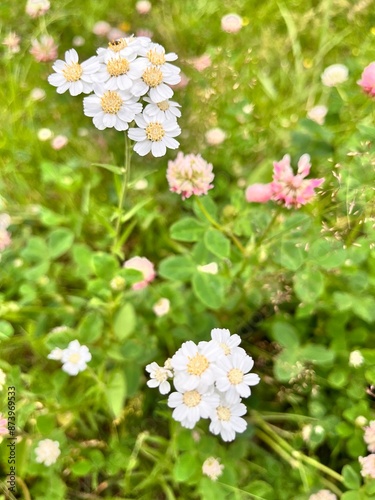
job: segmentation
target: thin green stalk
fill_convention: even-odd
[[[215,221],[206,209],[203,204],[199,198],[197,198],[197,203],[199,207],[207,219],[213,226],[224,234],[225,234],[230,238],[240,251],[243,255],[246,255],[246,250],[236,236],[230,231],[226,229],[222,226],[216,221]]]
[[[122,213],[124,202],[126,198],[127,190],[129,182],[130,175],[131,155],[131,147],[130,140],[125,132],[125,153],[124,172],[117,212],[118,212],[116,224],[114,241],[113,246],[113,252],[118,253],[119,249],[118,249],[120,233]]]
[[[310,465],[330,476],[336,480],[340,482],[344,482],[344,477],[333,470],[323,464],[312,458],[307,456],[302,453],[298,452],[294,452],[293,456],[297,459],[297,455],[301,460]]]
[[[272,218],[261,236],[256,243],[255,247],[259,247],[267,235],[277,219],[280,213],[280,210],[276,210]]]

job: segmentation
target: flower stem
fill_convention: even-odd
[[[197,203],[200,209],[207,219],[212,225],[214,227],[230,238],[240,251],[243,255],[246,255],[246,250],[245,248],[234,234],[229,230],[220,225],[217,221],[215,221],[206,209],[203,204],[199,198],[196,198]]]
[[[256,243],[256,247],[259,247],[265,238],[276,221],[280,213],[280,210],[276,210],[272,218],[264,231]]]
[[[121,223],[122,213],[124,202],[126,198],[127,190],[130,176],[131,154],[131,147],[130,140],[125,132],[125,153],[124,172],[119,200],[118,207],[118,214],[116,224],[114,241],[112,249],[113,249],[113,252],[119,255],[123,258],[122,252],[119,251],[119,242]]]

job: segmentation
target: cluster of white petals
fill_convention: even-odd
[[[87,368],[87,364],[92,358],[91,354],[87,346],[81,345],[78,340],[75,340],[70,342],[67,348],[63,349],[55,348],[51,351],[47,357],[50,359],[62,362],[62,370],[72,376],[76,376],[79,372],[83,371]]]
[[[230,330],[216,328],[211,331],[211,341],[202,341],[196,344],[192,341],[185,342],[162,368],[154,362],[147,366],[146,370],[150,373],[151,379],[146,383],[150,387],[158,387],[162,394],[169,393],[171,386],[167,378],[173,379],[175,391],[170,394],[168,400],[168,406],[174,409],[172,417],[184,427],[192,430],[200,419],[210,419],[209,430],[216,435],[220,435],[223,440],[227,442],[233,441],[237,433],[245,432],[247,425],[246,419],[242,418],[246,413],[247,409],[241,400],[251,395],[250,387],[258,384],[260,380],[259,376],[250,372],[254,364],[252,359],[243,348],[239,347],[241,339],[237,334],[231,335]]]
[[[136,142],[134,149],[141,157],[150,153],[156,157],[165,156],[167,148],[176,150],[180,143],[174,138],[182,133],[176,119],[181,116],[179,104],[171,100],[174,93],[170,85],[178,85],[181,81],[180,68],[171,63],[177,59],[176,53],[166,53],[163,46],[152,42],[150,38],[141,36],[122,38],[109,43],[107,48],[99,48],[96,55],[81,63],[75,49],[68,50],[65,54],[65,60],[57,60],[53,66],[55,72],[48,77],[49,83],[57,88],[58,93],[68,92],[74,96],[84,93],[89,95],[83,99],[84,114],[92,118],[94,126],[100,130],[107,128],[114,128],[119,131],[128,130],[128,137]],[[134,127],[128,128],[131,122],[135,122]]]

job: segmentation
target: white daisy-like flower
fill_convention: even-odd
[[[151,39],[147,37],[137,37],[132,36],[128,37],[123,37],[113,41],[109,42],[107,48],[98,48],[97,53],[100,60],[103,61],[104,58],[108,53],[112,55],[118,53],[126,57],[134,54],[138,55],[141,48],[146,47],[151,43]]]
[[[45,464],[45,466],[49,466],[55,463],[61,452],[59,448],[59,441],[54,441],[50,439],[44,439],[46,440],[41,440],[35,450],[36,458],[36,462]]]
[[[245,353],[239,352],[235,352],[231,355],[220,358],[220,365],[217,366],[216,388],[221,392],[225,392],[229,403],[233,403],[237,400],[238,396],[246,398],[251,395],[250,387],[259,383],[260,379],[258,375],[253,373],[247,373],[252,369],[254,362],[252,358]]]
[[[100,83],[105,82],[105,88],[108,90],[128,90],[133,86],[133,81],[139,79],[142,75],[144,66],[141,61],[137,58],[137,54],[133,52],[125,56],[120,52],[114,52],[108,49],[101,57],[102,60],[99,71],[95,75],[95,82]]]
[[[157,43],[150,43],[149,45],[141,48],[139,52],[140,58],[143,62],[145,66],[156,66],[163,70],[165,70],[172,74],[178,74],[181,70],[176,66],[169,63],[178,59],[177,54],[173,53],[165,54],[165,48],[161,45]]]
[[[238,347],[241,342],[240,336],[236,334],[231,335],[230,331],[227,329],[215,328],[211,330],[211,335],[212,341],[218,345],[221,349],[224,355],[227,356],[232,354],[236,352],[240,353],[242,355],[246,355],[246,351],[240,347]]]
[[[208,391],[206,386],[202,387],[191,390],[175,392],[171,394],[168,399],[168,406],[174,409],[172,416],[176,421],[180,422],[183,427],[190,429],[192,429],[201,418],[208,418],[213,412],[220,400],[220,398],[218,394],[212,391]]]
[[[119,131],[127,130],[130,122],[134,119],[135,115],[141,112],[143,104],[135,102],[135,99],[127,92],[120,90],[107,90],[102,86],[97,85],[94,89],[95,94],[85,97],[83,101],[85,115],[93,118],[93,122],[96,128],[100,130],[113,127]]]
[[[161,66],[151,65],[145,67],[140,78],[135,80],[131,89],[132,95],[139,97],[144,95],[148,92],[151,100],[155,103],[161,102],[170,99],[174,93],[170,86],[178,84],[181,80],[180,75],[175,71],[171,71],[167,68]]]
[[[47,357],[48,359],[60,361],[62,358],[64,350],[56,347],[49,353]]]
[[[181,347],[174,355],[171,360],[171,364],[175,372],[174,384],[177,390],[191,390],[196,388],[200,385],[204,385],[209,386],[214,384],[216,376],[216,366],[215,362],[221,353],[220,347],[212,342],[202,342],[197,345],[192,341],[188,341],[183,343]]]
[[[153,363],[147,365],[145,369],[150,375],[150,379],[147,383],[148,387],[154,388],[158,387],[161,394],[166,394],[170,392],[171,386],[167,379],[173,377],[172,371],[164,367],[160,367],[156,362],[151,362]]]
[[[334,64],[329,66],[325,69],[321,75],[321,80],[324,85],[330,87],[334,87],[348,80],[349,76],[349,70],[345,65],[341,64]]]
[[[176,120],[155,120],[144,114],[139,114],[135,116],[135,121],[139,128],[130,128],[128,134],[129,138],[137,142],[134,146],[134,151],[138,153],[140,156],[144,156],[150,152],[156,157],[165,156],[167,148],[176,149],[179,147],[179,142],[173,138],[181,134],[181,130]]]
[[[145,107],[143,113],[156,120],[163,120],[161,119],[172,120],[181,117],[180,105],[176,102],[169,100],[162,101],[155,104],[149,97],[144,97],[144,101],[148,103]]]
[[[65,61],[61,60],[57,60],[52,66],[55,72],[48,77],[48,82],[57,88],[57,93],[61,94],[69,90],[70,95],[75,96],[84,93],[90,93],[92,90],[92,77],[99,69],[99,62],[96,56],[94,56],[83,62],[79,63],[78,55],[75,49],[71,49],[65,52]]]
[[[70,342],[67,348],[63,352],[61,360],[63,364],[62,369],[67,373],[72,376],[76,375],[80,372],[85,370],[87,367],[86,363],[90,361],[92,357],[87,346],[81,345],[78,340],[75,340]]]
[[[241,417],[246,414],[247,409],[245,405],[241,403],[238,395],[237,398],[233,404],[229,403],[227,397],[221,397],[220,401],[218,405],[210,416],[211,422],[209,426],[209,431],[216,435],[220,434],[223,440],[227,442],[233,441],[235,439],[236,433],[241,433],[245,431],[247,427],[247,422]]]

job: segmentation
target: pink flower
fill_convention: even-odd
[[[143,275],[144,279],[132,285],[132,290],[139,290],[147,287],[149,283],[153,281],[156,275],[153,263],[144,257],[135,256],[124,263],[123,267],[129,269],[134,269],[140,271]]]
[[[306,180],[305,177],[309,174],[311,166],[310,161],[310,156],[307,154],[303,154],[298,161],[298,170],[295,176],[290,164],[290,156],[286,154],[280,162],[274,162],[274,169],[273,182],[271,183],[272,191],[272,199],[284,203],[287,208],[293,207],[298,208],[311,200],[315,195],[314,189],[318,187],[324,182],[324,178]]]
[[[364,92],[371,96],[375,97],[375,62],[372,62],[364,69],[360,79],[357,83],[361,86]]]
[[[152,9],[152,5],[150,1],[146,0],[140,0],[136,2],[135,8],[138,13],[142,15],[148,14],[151,10]]]
[[[19,52],[20,50],[20,42],[21,40],[19,36],[14,32],[10,32],[3,40],[2,44],[6,46],[8,49],[10,53],[14,54]]]
[[[104,21],[97,21],[99,22],[95,23],[92,29],[92,31],[95,35],[100,36],[106,36],[110,31],[112,27],[111,26],[108,22]]]
[[[33,18],[35,18],[39,17],[43,15],[49,10],[50,6],[50,2],[47,0],[28,0],[26,6],[25,10],[28,15]]]
[[[246,197],[246,201],[251,202],[265,203],[272,199],[272,187],[271,183],[266,184],[256,183],[247,187],[245,195]]]
[[[213,188],[212,182],[214,177],[212,164],[208,163],[199,155],[190,154],[185,155],[180,151],[174,161],[170,160],[168,163],[167,176],[168,183],[171,191],[182,195],[182,199],[186,199],[193,195],[199,196],[207,193],[209,189]]]
[[[68,143],[68,139],[66,136],[62,135],[58,135],[52,140],[51,144],[52,148],[56,150],[59,150],[66,146]]]
[[[2,417],[2,413],[0,413],[0,436],[5,435],[8,433],[8,429],[7,424],[8,424],[7,419],[3,418]]]
[[[374,479],[375,479],[375,454],[371,454],[365,457],[359,457],[358,459],[362,467],[361,471],[361,475],[364,477],[370,477]]]
[[[234,13],[232,13],[225,15],[221,20],[221,26],[222,30],[228,33],[237,33],[242,27],[242,18],[238,15]]]
[[[48,35],[42,35],[40,40],[34,39],[32,42],[32,47],[30,50],[30,52],[33,56],[37,62],[47,62],[55,60],[57,57],[57,50],[58,48],[54,41],[52,37]]]
[[[364,440],[367,445],[368,449],[371,453],[375,453],[375,420],[371,420],[373,421],[370,421],[368,426],[364,428],[365,433],[364,436]]]
[[[197,71],[201,72],[210,67],[212,63],[210,55],[206,54],[191,59],[190,62]]]

